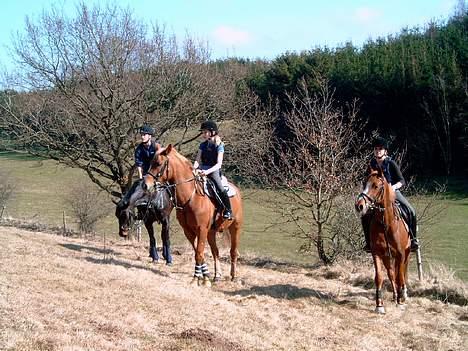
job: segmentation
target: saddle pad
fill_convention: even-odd
[[[406,208],[406,207],[402,205],[399,201],[395,201],[397,209],[398,212],[400,217],[402,218],[407,231],[409,232],[409,213]]]
[[[235,196],[236,195],[236,191],[235,190],[228,182],[227,178],[224,176],[222,176],[221,179],[222,184],[224,188],[228,190],[228,196],[231,197]],[[206,180],[204,183],[204,190],[207,195],[208,193],[208,196],[212,197],[212,195],[210,190],[208,187],[208,183]]]

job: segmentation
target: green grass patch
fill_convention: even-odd
[[[65,200],[72,186],[78,182],[91,182],[82,170],[68,168],[53,161],[40,159],[24,154],[5,153],[0,153],[0,168],[8,172],[16,181],[16,194],[8,204],[5,214],[16,219],[32,220],[53,226],[61,226],[63,213],[65,212],[67,223],[72,229],[76,229],[76,225],[70,215],[71,211]],[[313,255],[306,255],[298,252],[301,241],[291,235],[294,229],[291,225],[278,225],[281,219],[271,206],[276,194],[269,191],[258,191],[243,189],[245,223],[241,241],[241,254],[250,254],[280,261],[304,264],[313,264],[318,259]],[[468,256],[465,251],[468,247],[468,196],[465,197],[466,181],[456,180],[448,200],[441,200],[447,208],[434,223],[421,229],[421,237],[423,241],[423,258],[425,262],[442,262],[455,271],[458,277],[468,281]],[[117,223],[112,210],[107,217],[98,224],[97,233],[117,237]],[[175,218],[172,219],[172,245],[188,245]]]

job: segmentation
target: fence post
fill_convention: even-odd
[[[2,210],[0,216],[0,222],[3,218],[3,214],[6,207],[4,204],[2,207]]]
[[[66,233],[66,222],[65,211],[63,211],[63,234],[65,237]]]
[[[418,277],[420,281],[423,279],[422,261],[421,253],[421,249],[419,246],[416,252],[417,265],[418,273]]]

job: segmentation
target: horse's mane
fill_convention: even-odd
[[[179,159],[180,162],[187,164],[185,165],[191,168],[192,167],[192,163],[184,156],[178,152],[175,148],[176,147],[172,147],[171,153],[173,152],[175,157]]]

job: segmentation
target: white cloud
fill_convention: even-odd
[[[252,36],[246,31],[239,30],[231,27],[225,26],[219,26],[213,31],[213,35],[216,40],[222,44],[227,46],[231,46],[247,44],[252,40]]]
[[[367,7],[360,7],[355,10],[353,15],[354,19],[361,23],[365,24],[368,23],[372,22],[377,19],[381,16],[380,12],[374,9]]]

